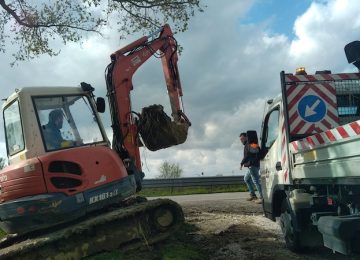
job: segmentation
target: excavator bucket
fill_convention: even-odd
[[[143,141],[145,145],[149,150],[154,151],[165,148],[180,144],[185,142],[187,138],[188,129],[190,125],[185,119],[179,122],[171,121],[171,119],[164,111],[162,105],[153,105],[148,107],[143,108],[140,118],[139,127],[139,131]]]

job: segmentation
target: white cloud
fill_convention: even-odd
[[[358,0],[330,0],[326,2],[313,2],[307,11],[295,20],[294,28],[297,38],[291,44],[289,51],[289,55],[292,60],[293,66],[299,66],[298,64],[308,67],[313,72],[316,70],[330,69],[337,72],[350,69],[354,71],[354,67],[347,66],[346,60],[343,49],[345,44],[358,39],[360,28],[360,6]]]
[[[299,66],[306,66],[308,72],[313,73],[317,70],[328,69],[339,72],[356,70],[347,64],[343,49],[345,44],[357,38],[360,32],[358,15],[360,6],[356,1],[339,1],[314,2],[305,13],[299,16],[295,21],[294,28],[296,38],[292,42],[286,35],[268,35],[266,25],[245,25],[235,26],[243,13],[228,17],[217,16],[211,20],[212,24],[195,19],[192,29],[180,37],[185,48],[184,53],[180,61],[185,69],[181,70],[185,91],[185,98],[190,116],[195,127],[191,130],[187,144],[172,149],[179,149],[182,153],[162,153],[162,159],[178,161],[184,168],[185,174],[196,173],[203,171],[210,175],[239,173],[238,165],[242,152],[242,147],[238,142],[237,137],[240,131],[251,129],[259,130],[265,101],[269,97],[274,96],[280,93],[279,74],[281,70],[292,72]],[[212,3],[209,7],[218,10],[222,8]],[[242,10],[239,6],[233,10]]]
[[[238,139],[239,133],[250,129],[260,130],[264,104],[267,99],[280,93],[279,71],[293,72],[297,66],[305,66],[310,74],[316,70],[331,69],[337,72],[356,69],[347,64],[343,49],[345,44],[358,38],[360,34],[360,6],[357,0],[346,0],[314,1],[308,9],[296,19],[294,26],[295,40],[290,40],[286,35],[268,34],[268,24],[241,24],[241,20],[255,1],[206,1],[207,8],[204,13],[198,14],[190,22],[188,31],[175,36],[184,49],[179,61],[179,67],[184,93],[184,101],[186,113],[192,122],[187,143],[155,152],[141,150],[143,169],[149,178],[159,175],[158,168],[164,160],[180,164],[184,171],[184,176],[198,176],[203,172],[205,176],[220,174],[226,175],[239,174],[239,163],[242,156],[242,147]],[[51,58],[44,57],[35,61],[21,63],[15,68],[8,67],[11,57],[0,54],[0,68],[3,73],[0,78],[3,96],[10,94],[14,88],[29,85],[76,85],[83,81],[92,83],[98,93],[103,95],[105,91],[104,72],[105,67],[110,60],[109,55],[117,49],[132,41],[118,41],[115,31],[109,29],[108,38],[90,37],[81,48],[75,45],[66,45],[59,57]],[[159,59],[152,59],[141,68],[134,77],[134,90],[132,94],[135,111],[139,111],[144,106],[160,102],[169,111],[168,100]],[[105,126],[110,127],[108,116],[104,116]],[[135,34],[132,39],[137,38]]]

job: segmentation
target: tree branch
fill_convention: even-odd
[[[32,27],[28,24],[23,22],[23,19],[20,18],[15,11],[16,10],[11,9],[10,6],[8,6],[5,2],[5,0],[0,0],[0,6],[14,18],[19,24],[27,27]]]
[[[140,15],[135,14],[125,7],[122,2],[124,1],[119,0],[121,1],[118,1],[121,6],[126,12],[132,16],[141,20],[144,20],[148,22],[154,26],[159,26],[159,24],[154,23],[151,19],[144,17],[138,16]],[[131,1],[126,1],[129,2]],[[118,0],[114,0],[116,1]]]
[[[134,0],[112,0],[121,4],[125,2],[125,3],[129,3],[139,8],[144,8],[146,9],[155,7],[168,6],[180,5],[193,4],[193,1],[171,1],[170,3],[166,3],[157,1],[153,1],[141,0],[142,1]],[[146,4],[146,5],[138,3],[140,2],[145,2]]]
[[[30,28],[39,28],[64,27],[89,32],[94,32],[102,36],[102,35],[98,30],[77,26],[66,24],[50,24],[30,23],[24,21],[28,19],[23,18],[23,20],[16,12],[16,10],[11,9],[5,2],[5,0],[0,0],[0,6],[12,16],[19,24],[20,25]],[[25,11],[23,10],[22,10],[24,14],[25,17]]]
[[[0,0],[0,13],[4,15],[0,19],[0,52],[6,52],[5,38],[9,38],[11,43],[20,47],[13,55],[16,61],[31,59],[44,54],[52,56],[59,54],[50,47],[53,40],[61,40],[65,44],[68,42],[81,42],[86,32],[93,33],[103,36],[101,29],[103,25],[109,24],[109,15],[119,12],[120,15],[116,16],[117,22],[121,36],[130,34],[134,32],[145,32],[159,26],[164,21],[169,21],[175,23],[175,31],[178,30],[182,31],[187,29],[188,21],[196,9],[202,11],[200,4],[200,0],[85,0],[65,0],[43,1],[13,0]],[[10,28],[10,34],[4,28],[8,24]]]

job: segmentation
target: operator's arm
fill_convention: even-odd
[[[240,164],[241,165],[240,169],[242,169],[243,166],[248,167],[249,165],[249,159],[248,150],[248,146],[249,145],[245,144],[244,149],[244,156]]]

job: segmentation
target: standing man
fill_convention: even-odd
[[[249,145],[246,133],[241,133],[240,135],[240,139],[241,143],[244,145],[244,156],[242,162],[241,160],[240,170],[241,170],[243,166],[248,167],[248,171],[247,172],[244,176],[244,180],[250,193],[250,198],[246,199],[249,201],[253,201],[253,199],[256,203],[261,204],[263,199],[261,186],[259,173],[260,163],[259,159],[257,155],[258,154],[250,154],[249,147]],[[256,187],[259,193],[259,198],[256,196],[253,183]]]

